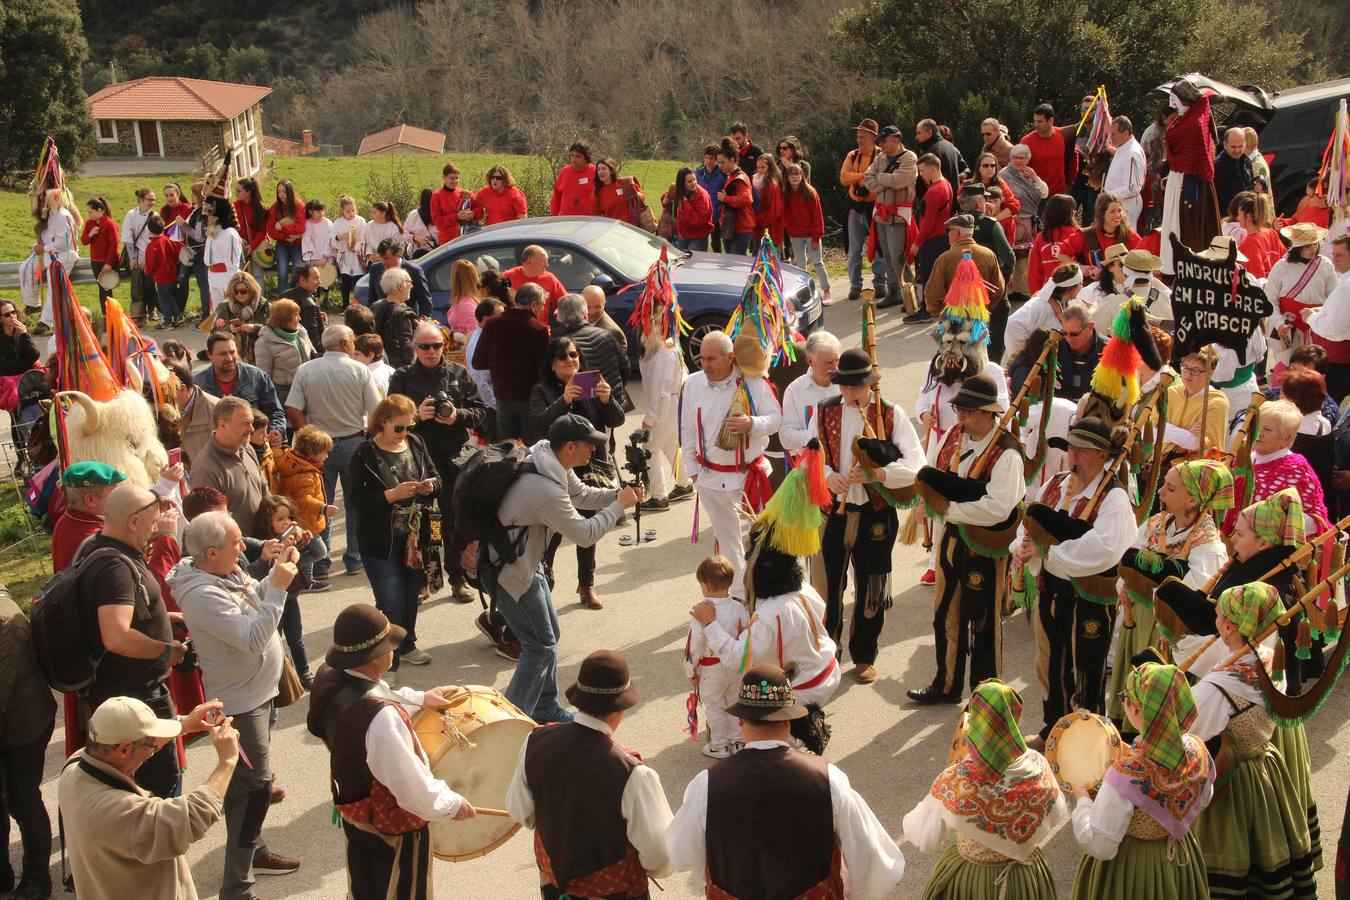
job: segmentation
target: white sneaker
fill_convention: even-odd
[[[706,756],[716,759],[724,759],[734,754],[734,749],[724,744],[713,744],[709,743],[702,748],[702,753]]]
[[[421,666],[429,664],[433,658],[426,651],[415,647],[414,649],[401,655],[401,662],[413,665]]]

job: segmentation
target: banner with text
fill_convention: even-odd
[[[1174,358],[1206,344],[1215,343],[1244,355],[1250,338],[1274,308],[1264,291],[1244,269],[1238,269],[1236,245],[1231,247],[1226,258],[1212,258],[1193,252],[1172,235],[1175,280],[1172,286],[1172,305],[1175,322],[1175,345]]]

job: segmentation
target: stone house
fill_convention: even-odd
[[[260,170],[263,160],[263,129],[261,101],[272,92],[268,87],[168,76],[153,76],[108,85],[87,98],[96,129],[96,157],[104,158],[145,159],[154,158],[195,163],[214,147],[235,151],[233,168],[236,177],[252,176]]]

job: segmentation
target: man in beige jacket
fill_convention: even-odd
[[[198,897],[185,855],[190,845],[202,837],[222,815],[222,801],[239,757],[237,735],[229,718],[220,714],[220,701],[208,701],[180,719],[158,720],[148,706],[135,698],[113,697],[101,704],[90,719],[87,746],[71,757],[59,779],[59,803],[71,873],[81,900],[194,900]],[[193,733],[208,730],[218,756],[218,764],[202,785],[184,796],[168,799],[154,798],[134,783],[134,774],[143,762],[181,733]]]
[[[877,310],[898,305],[902,302],[901,288],[909,226],[913,218],[913,205],[916,194],[917,158],[914,152],[904,149],[900,129],[892,125],[882,129],[880,136],[881,153],[875,156],[862,181],[867,190],[876,194],[872,222],[876,235],[877,254],[884,258],[887,285],[885,297],[877,305]]]

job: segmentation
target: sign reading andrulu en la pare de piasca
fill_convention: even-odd
[[[1231,246],[1226,259],[1209,259],[1190,250],[1173,235],[1172,240],[1175,279],[1171,299],[1175,322],[1175,357],[1203,345],[1213,343],[1244,353],[1252,333],[1262,326],[1263,320],[1273,312],[1273,307],[1261,287],[1237,261],[1237,247]]]

